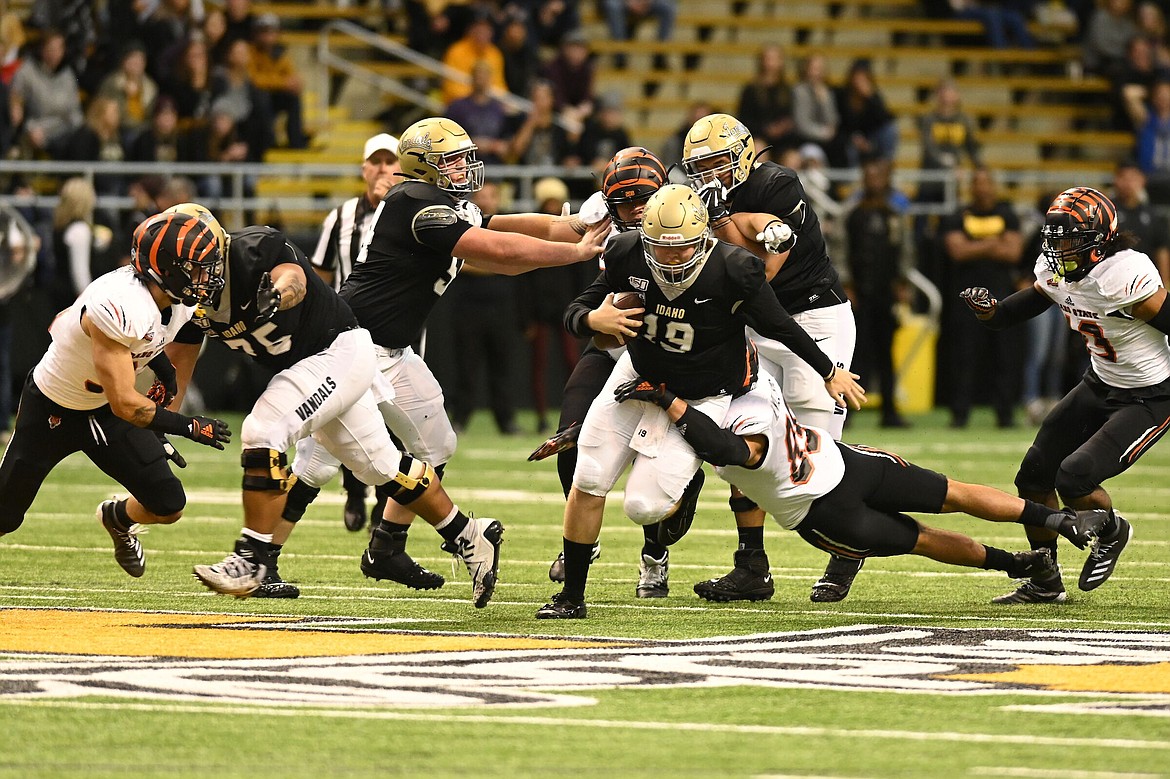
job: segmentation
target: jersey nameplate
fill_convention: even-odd
[[[422,209],[417,213],[413,221],[412,228],[415,232],[428,229],[448,227],[455,224],[459,221],[459,217],[455,210],[449,206],[443,205],[433,205]]]

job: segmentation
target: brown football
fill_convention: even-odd
[[[636,292],[626,292],[617,294],[614,300],[614,304],[617,308],[625,310],[645,307],[643,294]],[[597,349],[607,350],[617,348],[623,345],[616,336],[604,333],[598,333],[593,336],[593,344]],[[641,319],[640,315],[636,318]]]

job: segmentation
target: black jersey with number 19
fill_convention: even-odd
[[[694,399],[724,394],[737,395],[749,389],[756,377],[754,350],[745,338],[745,323],[768,337],[787,342],[826,376],[832,369],[832,363],[780,305],[766,279],[762,261],[744,249],[718,241],[695,278],[683,289],[659,284],[649,269],[639,232],[627,232],[611,238],[606,250],[606,269],[566,310],[565,327],[579,337],[593,334],[584,318],[601,304],[608,293],[636,291],[645,295],[644,325],[628,346],[633,366],[644,379],[665,384],[680,397]]]
[[[356,328],[357,322],[348,306],[312,269],[304,254],[285,239],[282,233],[271,227],[252,226],[230,234],[225,286],[215,307],[198,306],[193,319],[178,334],[176,341],[182,343],[199,343],[203,336],[220,340],[230,348],[244,351],[262,365],[274,371],[284,370],[303,359],[326,349],[342,331]],[[277,312],[267,321],[255,325],[256,298],[262,275],[282,264],[297,264],[305,271],[306,295],[298,305]]]
[[[375,343],[386,348],[402,348],[416,342],[434,305],[460,270],[463,261],[452,256],[454,246],[469,228],[481,225],[478,209],[431,184],[420,181],[407,181],[391,189],[374,214],[371,229],[367,232],[353,269],[341,291],[341,296],[349,303],[362,327],[370,331]]]

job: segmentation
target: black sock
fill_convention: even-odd
[[[563,592],[566,598],[575,603],[583,603],[586,584],[589,570],[593,547],[593,543],[579,543],[563,539],[563,546],[565,561],[565,581]]]
[[[1049,525],[1049,519],[1056,515],[1064,516],[1061,512],[1047,506],[1024,498],[1024,507],[1020,516],[1016,521],[1021,525],[1036,527],[1046,527],[1053,530],[1058,529]]]
[[[380,524],[380,527],[385,531],[391,533],[404,533],[408,532],[410,528],[410,524],[402,524],[391,522],[388,520],[383,519]]]
[[[667,554],[667,548],[658,542],[658,531],[659,523],[649,525],[643,526],[644,538],[644,542],[641,553],[644,555],[649,555],[656,560],[661,560]]]
[[[115,523],[121,531],[128,531],[131,526],[135,523],[129,516],[127,510],[128,499],[118,500],[114,505]]]
[[[1058,539],[1054,539],[1047,541],[1038,541],[1030,539],[1030,546],[1032,550],[1043,549],[1047,549],[1054,564],[1057,559],[1057,543]]]
[[[760,526],[758,527],[738,527],[739,545],[739,550],[749,549],[764,550],[764,528]]]
[[[984,563],[979,567],[989,570],[998,570],[1008,572],[1014,567],[1014,559],[1012,554],[1004,550],[984,545],[986,556]]]
[[[457,513],[453,520],[437,532],[447,541],[453,541],[463,530],[467,525],[468,519],[461,511],[457,511]],[[383,521],[383,526],[390,525],[385,521]]]

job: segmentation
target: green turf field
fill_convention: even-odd
[[[557,588],[546,579],[549,562],[559,550],[562,502],[553,462],[525,463],[537,435],[500,438],[482,416],[462,441],[445,483],[460,506],[506,523],[501,583],[488,609],[472,609],[466,571],[440,552],[438,535],[418,522],[408,548],[421,563],[448,576],[446,587],[426,594],[363,579],[357,565],[367,537],[343,529],[340,485],[327,488],[285,548],[280,571],[304,590],[299,601],[236,600],[209,594],[189,575],[193,564],[218,561],[229,549],[240,525],[238,447],[222,453],[183,442],[188,509],[182,522],[146,534],[147,575],[135,581],[118,569],[93,509],[117,487],[79,456],[55,471],[19,532],[0,539],[0,777],[102,776],[735,777],[1009,777],[1125,779],[1170,775],[1170,445],[1163,444],[1108,487],[1136,534],[1111,582],[1091,594],[1074,590],[1083,552],[1062,546],[1068,603],[1036,607],[993,607],[987,600],[1013,586],[1001,573],[949,568],[920,558],[871,559],[845,603],[811,604],[807,592],[823,567],[823,555],[772,524],[766,537],[778,594],[765,603],[714,605],[696,599],[691,584],[727,572],[736,538],[722,482],[709,475],[694,530],[671,552],[671,597],[653,602],[634,599],[641,531],[620,515],[620,500],[611,499],[602,536],[603,555],[591,571],[588,621],[537,622],[532,614]],[[982,415],[965,431],[950,431],[942,415],[918,418],[912,431],[879,431],[872,413],[857,416],[845,438],[891,449],[922,465],[1008,489],[1032,430],[998,430]],[[946,516],[926,520],[1004,548],[1027,548],[1021,528]]]

